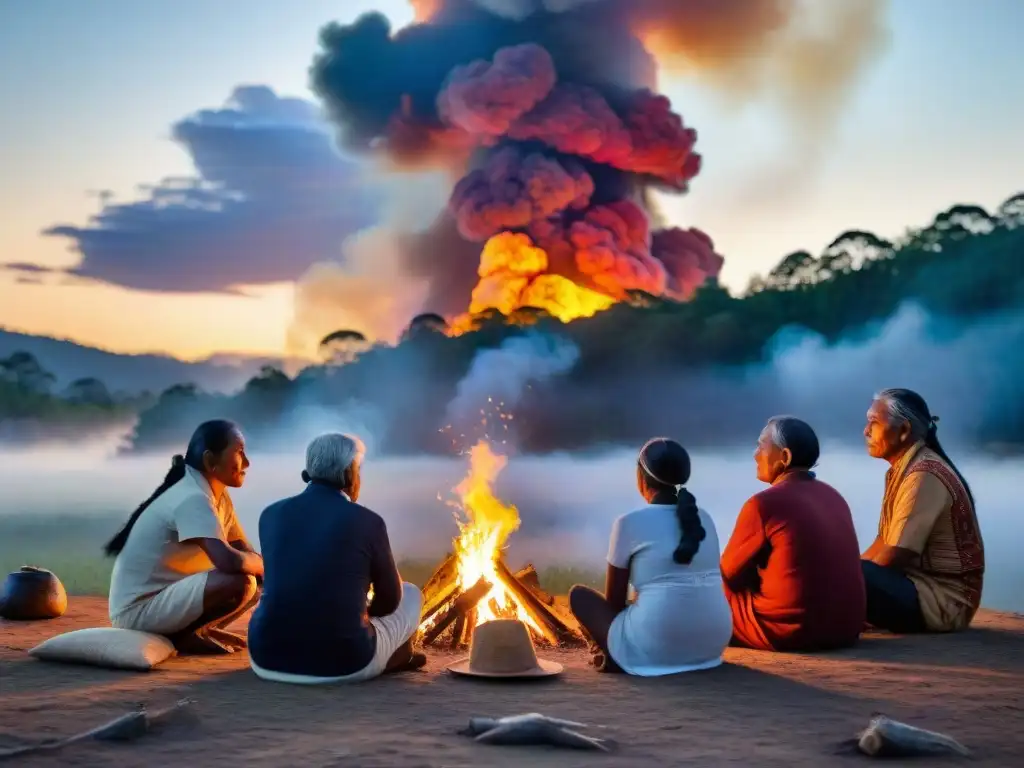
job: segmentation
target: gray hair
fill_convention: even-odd
[[[910,425],[910,438],[915,441],[924,440],[933,432],[938,419],[931,414],[924,400],[918,395],[908,390],[895,388],[883,390],[874,396],[874,400],[881,403],[885,408],[889,419],[890,425],[905,421]]]
[[[365,455],[365,446],[359,438],[353,435],[334,433],[327,433],[314,438],[308,445],[306,450],[305,469],[310,480],[318,480],[341,486],[345,481],[345,474],[348,469],[361,463]]]
[[[766,438],[779,449],[788,449],[792,456],[791,466],[795,469],[811,469],[816,465],[820,456],[820,445],[816,434],[810,425],[796,417],[783,415],[771,417],[762,432],[762,437]]]

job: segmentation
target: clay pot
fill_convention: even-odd
[[[20,621],[50,619],[62,616],[67,609],[67,594],[61,581],[51,571],[31,566],[22,566],[19,570],[9,574],[0,589],[0,618]]]

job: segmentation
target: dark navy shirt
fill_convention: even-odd
[[[259,521],[259,536],[265,570],[262,598],[250,621],[248,639],[251,658],[260,668],[281,673],[326,677],[344,676],[363,669],[375,655],[375,635],[367,617],[388,615],[398,608],[402,587],[383,519],[371,510],[352,502],[335,488],[311,482],[302,494],[274,503],[263,512]],[[367,594],[372,584],[374,592],[372,603],[367,607]]]

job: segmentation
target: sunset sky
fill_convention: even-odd
[[[218,352],[283,354],[293,313],[293,281],[313,262],[339,257],[338,235],[372,224],[364,179],[351,163],[324,150],[330,143],[306,140],[331,130],[314,116],[311,95],[307,77],[321,27],[330,20],[348,21],[370,9],[382,10],[398,25],[413,15],[404,0],[147,0],[35,0],[31,3],[0,2],[0,105],[0,263],[20,265],[0,272],[0,328],[61,337],[120,352],[160,351],[191,359]],[[709,233],[727,259],[722,281],[735,291],[798,247],[818,251],[843,229],[862,228],[893,237],[958,201],[993,207],[1024,188],[1024,51],[1019,42],[1024,19],[1022,0],[889,0],[887,43],[861,75],[819,154],[809,151],[770,95],[737,107],[700,81],[665,78],[662,85],[678,111],[697,129],[705,167],[687,196],[663,205],[669,223],[698,226]],[[77,266],[80,258],[65,235],[96,236],[82,229],[106,204],[105,217],[122,227],[139,258],[83,263],[78,277],[50,271]],[[185,209],[171,179],[224,180],[260,202],[225,202],[217,214]],[[235,140],[240,122],[264,119],[281,126],[280,145],[265,147]],[[245,159],[275,152],[296,162],[294,175],[273,182]],[[282,225],[303,216],[318,222],[297,241],[284,238]],[[237,114],[218,113],[238,86],[266,86],[241,92]],[[259,285],[238,289],[247,274]]]

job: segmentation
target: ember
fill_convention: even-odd
[[[474,628],[481,623],[499,618],[510,618],[522,621],[536,638],[551,644],[581,642],[580,636],[571,617],[556,607],[554,599],[540,588],[535,569],[530,566],[517,573],[512,573],[503,561],[502,552],[510,534],[520,526],[518,510],[494,497],[492,485],[507,463],[506,457],[494,453],[488,441],[480,440],[469,452],[470,472],[454,490],[460,500],[454,503],[459,534],[454,541],[454,551],[437,570],[424,588],[424,607],[420,631],[423,643],[429,646],[450,630],[449,645],[455,647],[468,644]]]

